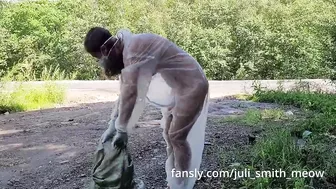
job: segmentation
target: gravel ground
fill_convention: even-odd
[[[85,188],[89,185],[93,154],[100,136],[106,128],[112,106],[112,102],[96,102],[69,107],[65,107],[5,115],[0,115],[0,189],[7,189],[80,189]],[[140,178],[145,182],[146,188],[160,189],[166,187],[164,165],[166,157],[164,140],[162,136],[162,130],[155,120],[161,119],[160,111],[154,107],[148,106],[135,131],[129,138],[129,147],[134,161],[136,176]],[[241,146],[248,145],[248,135],[251,131],[247,128],[234,125],[224,125],[215,120],[224,116],[242,113],[251,108],[275,108],[274,104],[255,103],[226,98],[212,99],[210,105],[203,162],[201,166],[201,170],[220,170],[220,153],[235,146]],[[221,178],[205,178],[198,181],[195,188],[200,189],[221,188]]]

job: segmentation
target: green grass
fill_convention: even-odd
[[[295,114],[289,117],[281,109],[269,110],[257,110],[253,109],[248,111],[242,116],[227,118],[222,121],[235,123],[254,128],[262,128],[262,132],[257,134],[256,141],[247,147],[225,154],[234,154],[235,158],[235,162],[242,162],[240,169],[249,168],[252,172],[257,170],[261,171],[270,170],[284,170],[290,178],[291,171],[325,171],[325,178],[293,178],[289,179],[283,178],[274,178],[268,177],[252,179],[248,178],[241,179],[236,186],[244,188],[256,188],[260,189],[273,188],[336,188],[336,102],[336,95],[305,91],[283,91],[281,90],[269,91],[257,89],[251,99],[254,101],[276,103],[283,105],[292,105],[301,108],[303,114]],[[223,165],[223,169],[229,169],[228,165]],[[230,160],[231,157],[224,157]]]
[[[241,116],[230,116],[223,119],[222,122],[234,122],[250,126],[256,126],[256,125],[260,126],[260,124],[264,123],[271,120],[272,121],[279,121],[283,119],[287,119],[290,118],[289,116],[285,115],[285,111],[279,108],[277,109],[264,109],[266,110],[251,109],[247,110],[245,114]]]
[[[303,166],[301,161],[302,155],[300,150],[298,146],[296,146],[290,132],[286,129],[274,129],[269,132],[257,142],[252,151],[252,164],[254,165],[253,169],[262,171],[265,170],[283,170],[288,174],[292,171],[298,170],[302,170]],[[259,178],[247,184],[251,186],[256,186],[260,188],[275,187],[293,187],[297,181],[297,180],[301,181],[301,178],[296,179],[292,179],[288,182],[286,178]]]
[[[54,67],[45,67],[37,79],[34,70],[28,68],[24,69],[17,74],[16,75],[9,71],[5,76],[1,78],[0,87],[0,113],[11,112],[34,110],[52,107],[56,104],[59,104],[63,102],[65,98],[65,87],[57,84],[53,81],[60,80],[69,80],[73,79],[76,75],[67,76],[64,71],[61,71],[57,65]],[[35,86],[24,83],[27,81],[34,81],[39,80],[45,81],[45,84],[39,86]],[[14,89],[5,88],[7,83],[15,81],[20,85],[16,85]]]
[[[252,95],[244,94],[238,94],[233,96],[235,97],[235,98],[239,100],[247,100],[252,97],[250,96]]]
[[[309,130],[313,132],[317,132],[321,133],[328,132],[334,132],[336,124],[336,95],[322,93],[302,91],[290,91],[286,92],[282,91],[257,91],[253,98],[254,101],[265,102],[276,103],[284,105],[293,105],[300,108],[304,111],[311,112],[304,121],[300,122],[297,126],[300,130]]]
[[[291,91],[287,92],[279,91],[260,91],[254,96],[253,100],[257,101],[266,102],[277,103],[285,105],[294,105],[294,106],[308,110],[312,110],[321,113],[331,114],[335,114],[336,112],[336,99],[336,95],[313,92]]]
[[[0,113],[33,110],[51,107],[55,104],[59,104],[63,102],[65,97],[65,88],[61,86],[55,84],[51,82],[47,82],[47,83],[43,85],[38,87],[34,86],[34,87],[27,85],[21,85],[17,87],[11,92],[5,92],[5,90],[1,90],[0,95]]]

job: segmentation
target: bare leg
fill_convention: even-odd
[[[208,106],[207,102],[207,94],[204,94],[203,98],[193,98],[193,95],[181,97],[177,99],[177,105],[172,111],[173,116],[171,125],[170,126],[168,134],[170,143],[171,143],[173,149],[174,161],[174,166],[175,170],[181,173],[188,171],[188,173],[199,169],[201,163],[204,144],[205,132],[205,128],[207,117]],[[178,189],[192,189],[197,179],[197,175],[187,175],[188,177],[184,177],[177,178],[176,176],[172,175],[173,177],[169,184],[171,188]],[[171,172],[167,172],[167,174],[172,174]]]
[[[205,131],[207,119],[208,109],[208,107],[207,98],[204,104],[203,109],[201,113],[190,132],[189,133],[187,140],[190,145],[192,157],[191,158],[190,166],[189,167],[189,171],[199,171],[202,160],[205,138]],[[195,183],[198,178],[194,177],[190,177],[189,179],[188,177],[187,183],[185,188],[188,189],[192,189],[195,184]],[[194,175],[197,176],[199,175]]]
[[[171,143],[168,136],[168,132],[171,124],[172,118],[171,112],[167,109],[169,108],[162,108],[161,110],[163,118],[162,118],[161,122],[161,126],[163,129],[163,137],[165,141],[167,146],[166,147],[167,159],[165,164],[165,168],[167,175],[166,179],[168,183],[169,183],[172,178],[171,179],[171,174],[169,174],[174,166],[174,159],[172,147]]]

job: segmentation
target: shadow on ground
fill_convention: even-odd
[[[0,189],[21,189],[25,188],[34,189],[54,189],[85,188],[89,185],[92,158],[99,139],[107,126],[112,108],[112,102],[81,104],[75,107],[68,107],[10,114],[0,116]],[[157,123],[152,121],[162,119],[159,109],[148,105],[135,131],[130,137],[129,144],[134,162],[137,176],[144,180],[147,188],[159,189],[166,187],[164,166],[166,157],[165,144],[162,134],[162,130]],[[209,113],[208,126],[206,132],[206,144],[204,152],[204,160],[201,166],[202,170],[219,171],[220,159],[219,154],[237,146],[248,145],[248,129],[233,125],[221,125],[217,120],[227,115],[240,114],[251,108],[272,108],[276,106],[271,104],[246,102],[227,98],[211,99]],[[196,189],[221,188],[220,178],[203,178],[197,182]]]

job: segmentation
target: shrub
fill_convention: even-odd
[[[127,0],[123,1],[119,0],[114,3],[106,0],[101,1],[87,0],[66,0],[54,1],[40,0],[36,1],[25,1],[7,4],[1,8],[0,19],[0,68],[5,71],[0,72],[0,77],[15,68],[29,67],[35,71],[38,76],[45,66],[57,65],[68,74],[77,72],[76,79],[99,79],[100,69],[92,58],[83,49],[83,38],[90,27],[97,26],[103,26],[114,32],[121,28],[128,28],[135,33],[142,32],[154,32],[168,38],[195,57],[203,67],[209,79],[219,80],[226,79],[274,79],[297,78],[328,78],[334,76],[334,72],[336,56],[336,6],[333,1],[325,0],[298,0],[294,1],[276,0],[272,1],[264,0],[251,1],[245,0],[205,0],[183,1],[171,0],[163,1],[143,0],[135,1]]]

